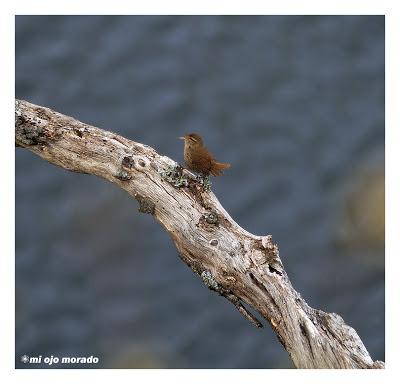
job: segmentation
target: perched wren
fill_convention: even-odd
[[[209,151],[204,145],[201,136],[195,133],[191,133],[179,138],[184,140],[184,157],[185,163],[188,169],[195,172],[207,177],[211,174],[211,175],[216,176],[220,176],[223,170],[230,167],[230,164],[226,163],[220,163],[215,160],[213,156]]]

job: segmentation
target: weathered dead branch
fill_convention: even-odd
[[[255,326],[262,327],[261,323],[243,304],[245,303],[267,320],[298,368],[384,368],[384,362],[373,361],[355,330],[347,325],[339,315],[311,308],[293,288],[283,267],[277,245],[273,243],[270,235],[256,236],[241,228],[223,208],[214,194],[202,185],[189,173],[168,157],[159,155],[155,150],[143,144],[132,141],[113,133],[88,125],[44,107],[37,106],[17,99],[15,107],[15,141],[17,146],[26,148],[50,162],[68,170],[96,175],[116,184],[139,201],[139,211],[150,214],[161,224],[171,237],[183,261],[200,276],[206,285],[232,302],[242,315]]]

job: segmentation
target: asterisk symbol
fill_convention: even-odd
[[[25,363],[29,362],[29,356],[25,355],[24,354],[21,358],[21,360],[24,364]]]

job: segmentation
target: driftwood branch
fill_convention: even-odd
[[[16,100],[15,111],[15,142],[17,146],[26,148],[50,162],[68,170],[96,175],[116,184],[139,201],[139,211],[150,214],[163,226],[174,242],[182,259],[193,271],[199,275],[207,286],[232,302],[242,315],[255,326],[262,327],[261,323],[247,307],[267,320],[293,361],[297,368],[384,368],[384,362],[373,361],[355,330],[346,324],[339,315],[311,308],[293,288],[283,267],[277,247],[270,235],[256,236],[241,228],[222,207],[215,195],[189,172],[181,168],[176,162],[147,146],[89,125],[46,108],[34,105],[25,101]]]

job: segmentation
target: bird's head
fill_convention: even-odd
[[[199,145],[203,145],[203,141],[200,135],[199,135],[195,133],[190,133],[178,138],[185,140],[185,144]]]

